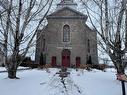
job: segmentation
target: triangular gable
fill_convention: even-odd
[[[64,7],[64,8],[58,10],[54,12],[47,16],[47,18],[56,17],[54,16],[59,17],[65,17],[63,16],[68,17],[70,16],[73,17],[71,16],[75,17],[79,17],[77,16],[82,17],[88,18],[87,17],[87,16],[82,13],[78,11],[68,7]]]

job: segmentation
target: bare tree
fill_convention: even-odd
[[[108,54],[116,68],[118,74],[124,74],[125,72],[126,62],[124,62],[124,59],[126,55],[127,51],[127,0],[91,0],[92,5],[94,5],[93,7],[88,5],[88,0],[81,0],[81,1],[85,7],[87,13],[89,18],[89,20],[91,24],[94,28],[98,34],[99,44],[100,47]]]
[[[1,3],[2,8],[5,10],[1,15],[0,20],[0,36],[1,34],[0,42],[2,45],[3,50],[4,54],[5,65],[7,69],[8,73],[8,77],[12,79],[17,78],[16,76],[16,72],[18,67],[21,63],[32,46],[36,44],[34,42],[36,34],[40,27],[43,27],[42,24],[50,9],[52,5],[53,0],[5,0],[3,0],[8,2],[6,3]],[[22,60],[19,61],[18,58],[20,54],[22,56]],[[40,16],[41,14],[41,18]]]

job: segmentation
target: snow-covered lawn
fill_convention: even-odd
[[[30,67],[23,67],[19,66],[18,69],[28,69]],[[6,68],[4,67],[0,67],[0,71],[6,71]]]
[[[69,69],[70,74],[67,78],[63,79],[65,80],[65,86],[61,81],[61,79],[58,74],[54,74],[59,71],[59,69],[55,69],[51,68],[53,69],[49,69],[50,73],[46,72],[46,70],[40,70],[34,69],[36,70],[31,70],[19,71],[17,75],[21,78],[20,79],[12,80],[5,77],[7,77],[7,73],[0,73],[0,95],[122,95],[121,92],[121,84],[117,79],[116,81],[115,71],[110,69],[106,70],[106,72],[104,72],[97,70],[93,70],[89,72],[85,70],[79,70],[77,71],[73,69]],[[127,82],[126,84],[126,92],[127,90]]]

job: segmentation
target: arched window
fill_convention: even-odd
[[[63,42],[69,42],[70,40],[70,29],[69,25],[64,25],[63,30]]]

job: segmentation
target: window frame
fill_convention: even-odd
[[[70,26],[66,24],[66,25],[63,26],[63,42],[70,42]]]

